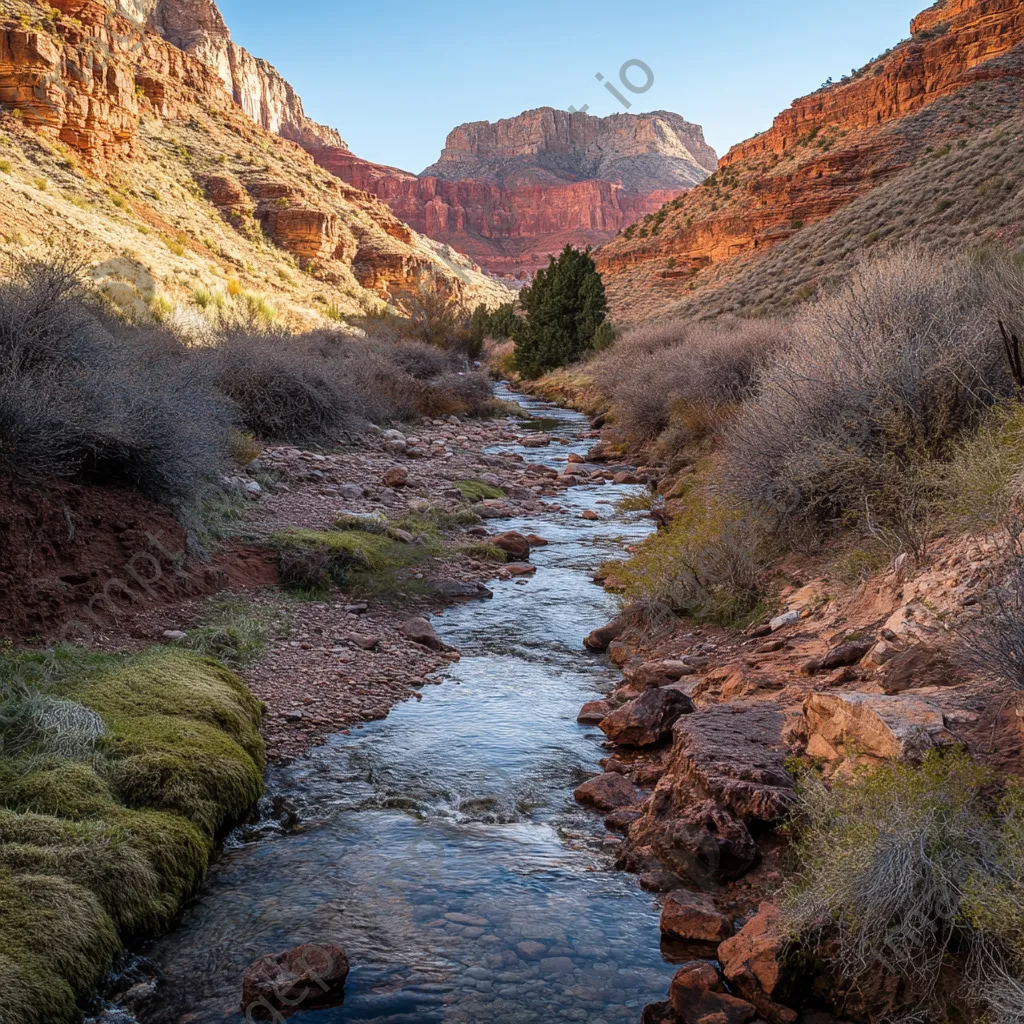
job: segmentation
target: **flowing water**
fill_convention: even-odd
[[[602,734],[574,722],[579,706],[614,685],[605,661],[582,651],[580,638],[612,616],[614,602],[590,580],[596,566],[648,532],[651,521],[614,511],[620,487],[590,485],[571,489],[560,503],[571,512],[501,522],[501,528],[541,533],[552,543],[532,555],[539,572],[526,583],[497,583],[493,600],[452,607],[434,622],[441,637],[463,653],[438,686],[393,710],[388,718],[349,736],[338,736],[303,759],[268,773],[269,792],[293,801],[303,823],[290,834],[264,828],[237,833],[174,931],[144,951],[164,978],[158,1007],[141,1016],[145,1024],[207,1024],[243,1021],[238,1001],[245,968],[258,956],[308,942],[340,944],[353,964],[342,1007],[298,1011],[291,1019],[300,1024],[338,1024],[349,1021],[410,1022],[638,1022],[644,1004],[663,998],[673,969],[660,956],[656,907],[634,878],[611,870],[613,844],[597,816],[580,810],[572,800],[572,787],[596,770]],[[583,416],[516,398],[572,444],[537,450],[505,446],[532,461],[564,466],[567,451],[585,452]],[[581,519],[584,508],[600,512],[599,523]]]

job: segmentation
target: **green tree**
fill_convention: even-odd
[[[535,378],[552,369],[577,361],[593,349],[594,335],[606,318],[607,305],[603,283],[588,249],[580,251],[568,244],[558,258],[551,257],[548,267],[537,272],[531,285],[520,293],[520,302],[525,314],[514,335],[516,342],[516,367],[526,378]]]
[[[517,301],[513,301],[500,306],[490,314],[488,333],[490,337],[501,340],[515,337],[521,322],[520,318],[516,315]]]

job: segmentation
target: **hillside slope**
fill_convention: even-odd
[[[732,149],[721,161],[719,171],[700,187],[604,246],[597,255],[618,320],[638,320],[677,313],[766,312],[810,296],[833,276],[844,274],[862,249],[881,243],[907,240],[940,249],[956,241],[974,242],[1020,232],[1020,184],[1014,164],[1021,145],[1018,111],[1024,92],[1024,7],[1016,0],[949,0],[920,15],[912,24],[912,37],[864,67],[856,75],[795,102],[768,131]]]
[[[480,122],[462,125],[450,133],[440,159],[418,175],[365,161],[343,148],[307,143],[316,161],[342,179],[381,198],[404,221],[425,234],[454,246],[494,273],[528,276],[568,243],[578,246],[598,245],[629,224],[703,180],[716,167],[717,155],[705,142],[701,128],[668,111],[601,118],[542,107],[496,123]]]
[[[220,301],[250,291],[262,310],[269,299],[282,317],[306,325],[341,315],[359,315],[424,287],[440,287],[471,302],[505,300],[509,291],[462,255],[409,229],[380,201],[322,171],[292,138],[342,144],[339,135],[306,119],[298,98],[274,70],[231,43],[214,5],[206,0],[147,0],[126,16],[113,0],[58,0],[56,8],[27,0],[0,0],[0,232],[5,248],[32,249],[57,237],[71,238],[98,270],[98,278],[114,278],[118,300],[138,304]],[[193,31],[187,39],[177,31],[191,19]],[[170,32],[169,42],[155,28]]]

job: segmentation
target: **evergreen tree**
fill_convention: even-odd
[[[538,271],[531,285],[520,293],[520,302],[525,314],[514,335],[516,342],[516,367],[526,378],[535,378],[552,369],[577,361],[593,348],[594,335],[606,318],[607,306],[603,283],[588,250],[580,251],[568,244],[559,257],[550,259],[549,267]]]

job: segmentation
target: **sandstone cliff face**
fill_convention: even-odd
[[[339,295],[320,293],[326,305],[360,311],[379,299],[398,301],[420,287],[440,287],[469,301],[500,302],[510,293],[463,256],[412,231],[381,201],[320,171],[296,141],[344,146],[339,136],[304,119],[300,101],[271,67],[232,45],[216,7],[207,0],[140,0],[130,9],[117,0],[55,0],[56,8],[30,0],[0,0],[0,119],[22,147],[26,162],[24,180],[32,181],[29,163],[43,164],[63,146],[97,181],[118,182],[120,193],[137,199],[136,214],[169,237],[172,249],[185,248],[179,236],[189,222],[201,238],[228,231],[222,275],[232,274],[231,264],[258,272],[267,257],[240,253],[271,242]],[[55,229],[47,223],[51,205],[33,207],[18,174],[0,175],[0,203],[8,214],[29,213],[17,221],[20,231],[41,238]],[[162,263],[166,254],[156,241],[142,242],[134,225],[106,223],[76,239],[104,238],[95,253],[101,259],[126,229],[133,249],[149,244],[149,264]],[[188,216],[169,217],[158,207],[171,204],[159,167],[172,167],[177,196],[192,196]],[[82,175],[74,174],[61,188],[80,195],[89,190]],[[208,267],[213,243],[195,245],[195,256]]]
[[[543,108],[504,121],[463,125],[450,134],[440,160],[419,175],[363,161],[344,149],[309,146],[317,162],[344,180],[383,199],[400,218],[432,238],[446,241],[494,273],[527,275],[547,263],[547,255],[567,245],[597,245],[683,191],[702,181],[717,163],[714,151],[704,142],[702,129],[669,112],[601,118]]]
[[[345,148],[345,144],[337,130],[312,122],[305,114],[301,100],[292,87],[267,61],[254,57],[231,40],[228,28],[214,0],[144,0],[142,9],[143,21],[157,31],[166,40],[215,69],[235,102],[253,119],[268,131],[304,144],[317,144]]]
[[[1024,40],[1024,7],[1016,0],[947,0],[914,19],[912,37],[847,80],[798,100],[765,132],[732,149],[721,161],[720,170],[711,179],[650,222],[604,246],[597,256],[619,318],[634,319],[663,313],[665,304],[703,287],[717,287],[734,267],[746,266],[808,226],[824,220],[934,150],[965,137],[986,124],[990,106],[981,94],[954,111],[957,95],[970,87],[1017,79],[1023,74],[1013,52]]]

